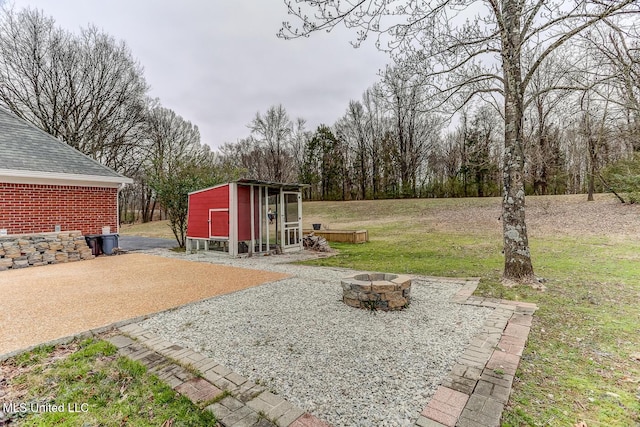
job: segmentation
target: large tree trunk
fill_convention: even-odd
[[[503,196],[502,211],[505,264],[504,268],[503,279],[507,281],[530,282],[535,279],[531,258],[525,221],[525,195],[523,137],[522,131],[524,91],[521,72],[520,31],[520,21],[523,5],[522,0],[504,0],[504,12],[505,32],[502,39],[503,47],[503,63],[505,94],[505,142],[503,176]]]

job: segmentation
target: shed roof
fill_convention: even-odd
[[[0,106],[0,177],[18,177],[24,179],[31,177],[76,181],[81,180],[85,182],[128,183],[132,181],[45,132]]]
[[[301,191],[301,189],[305,187],[309,187],[309,184],[289,183],[274,182],[270,181],[250,179],[239,179],[231,182],[243,185],[253,185],[275,189],[282,189],[286,191]],[[201,189],[188,193],[189,195],[207,191],[227,186],[231,183],[228,182],[205,188]]]
[[[294,190],[298,191],[302,188],[309,187],[309,184],[291,183],[287,183],[268,181],[263,180],[245,179],[238,179],[236,182],[240,184],[259,185],[259,186],[275,188],[282,188],[286,190]]]

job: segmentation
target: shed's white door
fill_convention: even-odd
[[[296,247],[300,247],[302,236],[302,201],[301,194],[296,192],[282,192],[282,205],[281,210],[284,216],[283,220],[282,235],[283,249]]]

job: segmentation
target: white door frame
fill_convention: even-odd
[[[303,244],[302,239],[302,197],[300,192],[292,191],[285,191],[281,188],[280,194],[281,228],[281,239],[283,251],[295,249],[302,249]],[[286,222],[286,210],[287,206],[286,199],[286,195],[295,195],[297,199],[297,218],[293,221]],[[295,242],[297,243],[290,244],[288,239],[289,235],[292,230]]]
[[[209,209],[208,217],[209,233],[209,238],[212,239],[225,239],[225,240],[229,238],[229,231],[227,228],[227,236],[216,236],[212,234],[212,230],[211,215],[212,212],[229,212],[229,208],[217,208],[215,209]]]

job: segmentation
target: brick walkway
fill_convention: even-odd
[[[119,354],[140,362],[179,393],[187,397],[198,406],[204,407],[215,415],[221,425],[225,427],[328,427],[328,424],[247,379],[201,354],[166,341],[148,332],[135,324],[129,324],[119,328],[123,334],[114,336],[106,339],[118,348]]]
[[[454,296],[453,301],[459,303],[494,308],[493,313],[487,318],[481,332],[473,339],[420,415],[415,425],[422,427],[499,427],[504,405],[508,402],[514,377],[531,327],[533,314],[538,307],[534,304],[475,297],[471,296],[479,282],[469,282]]]

